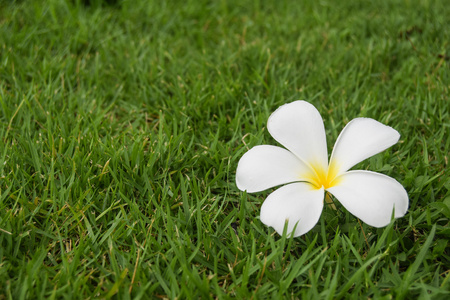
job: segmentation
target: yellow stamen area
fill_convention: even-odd
[[[315,188],[319,189],[324,186],[324,190],[336,185],[338,182],[337,174],[338,170],[336,163],[331,163],[326,170],[318,164],[310,164],[312,171],[305,176],[310,183],[314,185]]]

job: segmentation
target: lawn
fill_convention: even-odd
[[[446,0],[340,1],[235,1],[144,1],[0,0],[0,299],[176,299],[284,299],[415,299],[447,299],[450,295],[450,191],[449,158],[450,148],[450,7]],[[307,100],[319,110],[326,128],[329,152],[343,127],[355,117],[370,117],[394,128],[402,135],[398,144],[358,165],[354,169],[367,169],[393,177],[403,185],[409,196],[409,213],[383,228],[370,227],[352,215],[334,198],[336,209],[326,206],[317,225],[306,234],[295,238],[279,234],[260,222],[260,207],[271,191],[248,194],[236,188],[235,177],[238,161],[249,148],[262,144],[279,145],[267,131],[267,119],[279,106],[299,99]]]

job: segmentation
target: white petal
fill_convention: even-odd
[[[301,159],[313,166],[326,171],[328,164],[328,159],[325,130],[322,119],[317,109],[312,105],[305,101],[296,101],[279,107],[271,116],[268,121],[268,130],[274,139],[291,151]]]
[[[336,178],[338,184],[326,190],[334,195],[347,210],[367,224],[376,227],[382,227],[389,224],[394,207],[395,209],[395,219],[405,215],[409,206],[408,194],[402,185],[394,179],[388,176],[378,173],[367,171],[350,171]]]
[[[390,147],[399,141],[400,135],[396,130],[377,121],[369,118],[357,118],[348,123],[342,131],[339,136],[334,147],[330,161],[330,168],[333,168],[336,174],[340,174],[348,170],[355,165],[360,162]]]
[[[261,214],[260,219],[265,225],[273,227],[279,234],[282,234],[286,221],[288,221],[287,234],[289,235],[297,224],[296,230],[293,235],[296,237],[304,234],[313,228],[319,220],[323,207],[324,192],[323,188],[319,189],[314,188],[311,184],[303,182],[298,182],[287,185],[280,188],[270,194],[261,207]]]
[[[279,185],[297,181],[304,180],[301,176],[309,171],[308,167],[292,153],[284,148],[267,145],[261,145],[251,149],[243,155],[238,164],[236,175],[236,181],[237,187],[241,190],[249,192],[257,192]]]

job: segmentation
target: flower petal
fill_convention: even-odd
[[[247,190],[248,193],[261,191],[279,185],[302,180],[301,175],[307,173],[309,169],[305,164],[289,151],[283,148],[269,145],[262,145],[254,147],[244,154],[238,164],[236,175],[236,181],[237,187],[241,190]]]
[[[337,140],[330,159],[330,168],[332,168],[334,174],[341,174],[360,162],[390,147],[399,141],[400,135],[396,130],[377,121],[369,118],[356,118],[349,122],[341,132]]]
[[[388,176],[378,173],[367,171],[360,171],[358,170],[345,173],[337,178],[337,184],[327,190],[337,198],[347,210],[367,224],[376,227],[383,227],[390,223],[393,209],[395,208],[395,219],[405,215],[407,211],[409,203],[408,194],[402,185],[394,179]]]
[[[305,101],[296,101],[279,107],[271,116],[268,121],[268,130],[274,139],[291,151],[302,160],[315,167],[326,171],[328,164],[328,159],[325,130],[322,119],[319,112],[313,105]]]
[[[261,214],[260,219],[265,225],[273,227],[279,234],[282,234],[286,221],[288,221],[287,235],[291,233],[298,222],[294,235],[296,237],[304,234],[313,228],[319,220],[323,207],[324,192],[323,188],[319,189],[314,188],[311,184],[303,182],[298,182],[287,185],[280,188],[270,194],[261,207]]]

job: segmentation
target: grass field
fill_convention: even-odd
[[[107,4],[92,0],[90,5],[73,0],[25,1],[0,0],[0,299],[145,299],[152,298],[185,299],[234,298],[241,299],[383,299],[447,299],[450,295],[450,250],[449,246],[450,188],[449,171],[450,131],[450,7],[446,1],[349,1],[235,1],[123,1]],[[335,201],[338,210],[326,207],[317,226],[301,238],[282,237],[259,221],[260,207],[270,191],[250,195],[236,189],[235,174],[238,161],[249,148],[262,144],[278,145],[266,130],[268,116],[280,105],[302,98],[316,106],[324,120],[330,150],[342,128],[354,117],[371,117],[396,129],[402,134],[399,144],[359,164],[355,169],[369,169],[396,178],[409,193],[410,207],[407,215],[378,230],[359,221]]]

